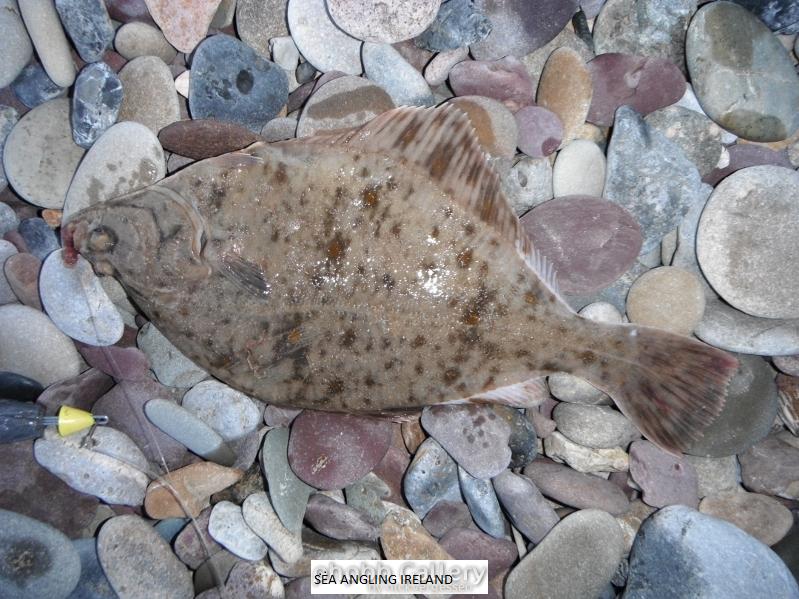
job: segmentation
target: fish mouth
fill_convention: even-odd
[[[69,222],[62,228],[61,233],[62,246],[64,250],[63,255],[64,262],[67,266],[72,267],[77,263],[79,253],[82,248],[88,234],[88,225],[84,220],[76,221],[74,220]]]

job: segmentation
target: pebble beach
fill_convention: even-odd
[[[0,599],[311,599],[311,560],[488,560],[488,595],[453,596],[517,599],[676,599],[730,597],[799,599],[799,53],[799,4],[791,0],[81,0],[0,0]],[[156,183],[195,163],[262,143],[299,139],[358,127],[394,108],[454,105],[466,115],[524,232],[557,273],[558,290],[573,311],[596,322],[656,327],[729,352],[739,361],[720,414],[686,452],[667,452],[646,438],[606,393],[574,375],[560,371],[532,390],[524,408],[491,403],[434,405],[397,419],[285,407],[246,394],[215,378],[179,350],[146,316],[110,272],[101,272],[62,241],[62,226],[78,212]],[[14,438],[29,417],[8,417],[14,406],[30,417],[57,416],[65,406],[107,417],[108,422],[64,436],[52,425]],[[357,599],[425,595],[327,595]]]

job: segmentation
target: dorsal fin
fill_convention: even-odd
[[[501,237],[511,240],[527,263],[553,291],[557,290],[554,280],[554,272],[540,254],[534,252],[530,240],[521,228],[518,219],[502,191],[498,175],[490,164],[467,115],[453,104],[445,104],[435,108],[403,107],[387,111],[359,128],[322,134],[276,143],[285,147],[297,143],[314,143],[355,147],[371,152],[388,154],[397,158],[403,163],[410,163],[426,173],[438,186],[479,219],[494,228]]]

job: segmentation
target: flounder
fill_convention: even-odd
[[[97,272],[116,276],[148,318],[186,355],[230,386],[275,405],[322,410],[382,414],[417,410],[426,405],[466,401],[499,402],[517,406],[529,405],[545,374],[571,372],[606,392],[647,437],[670,452],[687,448],[719,412],[737,361],[728,354],[694,340],[648,327],[597,323],[578,316],[558,294],[551,270],[524,235],[466,116],[452,105],[433,109],[405,108],[391,110],[358,129],[269,144],[255,143],[244,150],[197,162],[156,184],[75,214],[64,228],[65,247],[74,248],[92,262]]]

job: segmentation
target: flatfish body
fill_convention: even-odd
[[[472,131],[468,119],[455,108],[390,110],[359,130],[273,144],[255,144],[245,150],[196,163],[151,187],[78,213],[67,226],[66,241],[91,260],[99,272],[116,275],[142,310],[179,349],[222,381],[270,403],[300,408],[369,413],[415,410],[425,405],[467,400],[497,401],[521,406],[530,401],[539,377],[557,371],[573,372],[606,390],[649,437],[668,449],[680,449],[697,437],[722,407],[725,385],[737,365],[729,355],[694,341],[650,328],[597,324],[578,317],[558,295],[550,271],[525,238]]]

